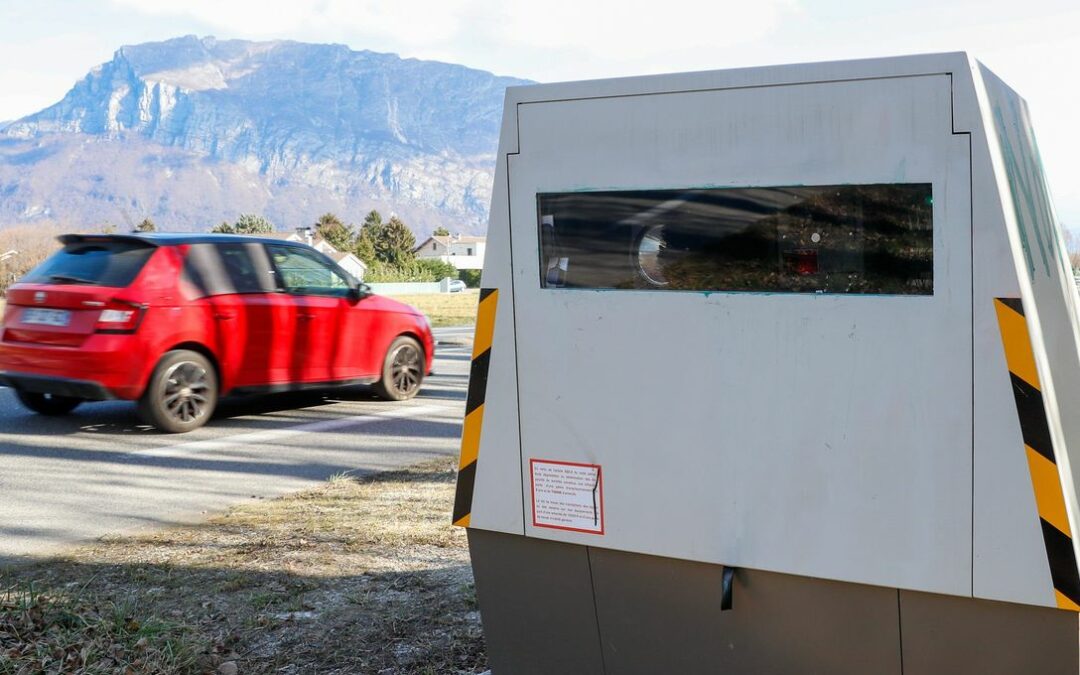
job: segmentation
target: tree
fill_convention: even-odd
[[[366,216],[362,227],[374,227],[376,229],[382,225],[382,219],[381,215],[378,211],[373,209]]]
[[[356,240],[356,233],[353,227],[344,223],[334,214],[328,212],[319,217],[315,224],[315,232],[339,251],[346,252],[351,251],[355,248]]]
[[[370,266],[377,260],[375,249],[374,241],[369,230],[365,228],[361,230],[356,238],[353,249],[353,253],[366,264]]]
[[[251,214],[242,214],[238,219],[234,225],[224,221],[211,230],[212,233],[253,235],[273,233],[275,229],[273,224],[263,216]]]
[[[407,225],[394,215],[386,224],[381,227],[380,235],[375,246],[376,258],[391,265],[399,266],[411,262],[414,257],[414,251],[416,244],[415,237]]]
[[[433,231],[433,236],[450,236],[450,231],[443,226],[440,226]]]
[[[370,267],[379,259],[377,255],[377,242],[381,239],[383,225],[381,215],[377,210],[373,210],[368,213],[360,230],[357,235],[353,250],[354,254]]]
[[[259,234],[268,234],[273,233],[275,229],[273,224],[263,216],[251,214],[242,214],[238,219],[234,226],[237,234],[246,234],[250,235]]]
[[[151,218],[147,217],[135,226],[135,231],[138,232],[144,233],[157,232],[157,226]]]

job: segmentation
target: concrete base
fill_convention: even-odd
[[[732,610],[720,612],[723,567],[469,529],[470,548],[493,675],[629,675],[662,673],[751,673],[755,675],[803,673],[924,675],[944,673],[1076,675],[1080,670],[1080,618],[1073,612],[843,583],[743,569],[736,571]]]

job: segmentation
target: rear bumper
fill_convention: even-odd
[[[80,347],[51,346],[0,340],[0,382],[16,388],[34,392],[76,396],[90,400],[121,399],[134,399],[141,395],[145,382],[145,368],[144,347],[133,335],[97,335],[90,336]]]
[[[107,400],[115,398],[104,386],[97,382],[60,377],[44,376],[0,371],[0,385],[8,386],[21,391],[56,395],[96,401]]]

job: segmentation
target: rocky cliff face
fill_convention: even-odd
[[[327,210],[354,220],[373,207],[410,217],[420,234],[440,225],[463,231],[478,231],[485,225],[505,87],[526,82],[454,65],[414,60],[331,45],[225,40],[191,37],[121,48],[111,61],[95,68],[58,103],[0,129],[0,224],[44,219],[66,221],[75,226],[148,217],[171,229],[201,229],[245,211],[264,212],[282,228],[305,224]]]

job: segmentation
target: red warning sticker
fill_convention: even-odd
[[[603,486],[601,465],[534,459],[530,459],[530,465],[533,517],[533,526],[604,535]]]

